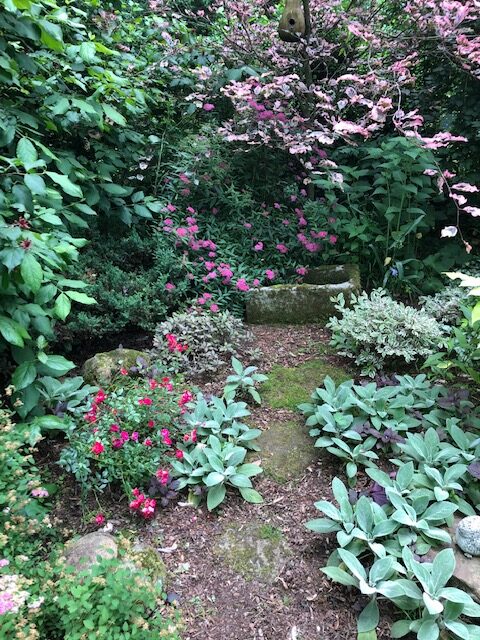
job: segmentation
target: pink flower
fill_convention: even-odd
[[[95,398],[95,403],[99,404],[103,402],[105,400],[106,396],[106,395],[103,390],[100,389],[97,394]]]
[[[182,450],[178,449],[175,451],[175,455],[177,459],[183,459],[184,455],[184,452]]]
[[[143,444],[148,447],[152,446],[153,445],[153,441],[149,438],[146,438]]]
[[[176,232],[179,237],[184,237],[188,235],[188,233],[187,229],[183,227],[178,227],[180,228],[177,228]]]
[[[147,425],[149,428],[153,428],[155,426],[155,422],[153,420],[149,420],[147,424]]]
[[[288,226],[290,224],[290,220],[286,219],[284,219],[283,221],[282,219],[282,224],[286,226]]]
[[[277,209],[281,209],[281,205],[277,202],[274,203],[274,208]]]
[[[247,229],[251,229],[252,228],[252,224],[247,222],[245,222],[243,226]]]
[[[119,430],[119,426],[116,424],[111,424],[109,430],[111,432],[118,432]]]
[[[330,244],[334,245],[335,244],[336,244],[338,237],[334,235],[331,235],[329,239]]]
[[[306,275],[307,271],[308,271],[306,267],[297,267],[296,269],[296,273],[301,276],[302,276]]]
[[[268,269],[265,271],[265,275],[267,279],[271,281],[275,279],[275,272],[272,270]]]
[[[123,446],[124,442],[122,439],[118,438],[112,441],[112,447],[115,449],[119,449]]]
[[[257,287],[261,285],[260,280],[256,278],[257,279],[254,279],[252,284],[253,284],[254,287]]]
[[[135,431],[136,432],[132,432],[131,437],[132,440],[138,443],[139,433]]]
[[[129,435],[127,431],[121,431],[120,435],[120,439],[124,442],[127,442],[129,439]]]
[[[172,226],[173,224],[173,220],[169,218],[168,218],[164,220],[163,224],[167,226]]]
[[[213,104],[209,103],[205,103],[203,106],[203,109],[208,112],[209,112],[215,109],[215,106]]]
[[[167,484],[169,479],[169,471],[164,469],[158,469],[155,474],[160,483],[163,485]]]
[[[244,278],[240,278],[236,283],[236,288],[241,291],[244,292],[250,291],[249,290],[249,286]]]
[[[103,514],[99,513],[95,516],[95,523],[99,526],[103,525],[105,522],[105,517]]]
[[[176,289],[176,287],[173,283],[169,282],[167,284],[166,282],[165,289],[168,291],[172,291]]]
[[[120,374],[123,376],[129,375],[128,374],[128,370],[126,368],[122,367],[120,370]]]
[[[186,184],[189,184],[190,182],[190,181],[187,175],[183,173],[182,172],[179,176],[179,179]]]
[[[31,496],[41,498],[48,497],[49,495],[48,491],[42,488],[36,488],[31,491]]]
[[[210,311],[214,313],[217,313],[219,310],[219,308],[217,304],[214,304],[210,305]]]
[[[176,207],[172,204],[170,202],[166,207],[167,210],[172,213],[176,211]]]
[[[8,559],[4,558],[0,559],[0,568],[2,568],[8,566],[10,563]]]
[[[282,254],[286,254],[288,252],[288,248],[283,244],[282,245],[281,243],[276,245],[276,249]]]
[[[152,404],[152,399],[148,397],[143,398],[139,399],[138,404],[140,405],[151,406]]]
[[[93,454],[97,455],[101,454],[104,450],[104,446],[100,441],[96,441],[92,446],[91,450]]]
[[[187,390],[185,390],[182,395],[178,402],[179,406],[182,406],[192,401],[194,396],[193,397],[193,393]]]
[[[258,251],[262,251],[264,246],[263,243],[264,242],[259,241],[254,245],[253,249],[258,252]]]

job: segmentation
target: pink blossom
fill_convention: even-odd
[[[275,272],[272,270],[268,269],[265,271],[265,275],[267,279],[271,281],[275,279]]]
[[[247,229],[251,229],[252,228],[252,224],[247,222],[245,222],[243,226]]]
[[[285,254],[288,252],[288,248],[283,244],[278,244],[277,243],[276,248],[281,254]]]
[[[176,289],[176,287],[173,283],[169,282],[165,284],[165,290],[170,291],[172,291]]]
[[[253,281],[252,285],[255,287],[259,287],[260,285],[261,284],[259,279],[257,278],[256,277]]]
[[[217,313],[219,310],[219,308],[217,304],[211,304],[210,307],[210,311],[214,313]]]
[[[215,109],[215,106],[213,104],[209,103],[205,103],[203,106],[203,109],[208,112],[209,112]]]
[[[163,485],[167,484],[169,479],[169,471],[165,469],[158,469],[155,474],[160,483]]]
[[[245,292],[249,291],[249,286],[244,278],[241,278],[237,280],[236,284],[236,288],[241,291]]]
[[[296,268],[296,273],[301,276],[305,276],[308,270],[306,267],[304,267],[301,266]]]
[[[50,496],[47,490],[42,488],[36,488],[31,491],[31,495],[34,497],[42,498]]]
[[[148,447],[151,447],[153,445],[153,441],[149,438],[146,438],[143,444]]]
[[[176,207],[172,204],[170,202],[166,207],[167,210],[172,213],[176,211]]]
[[[173,224],[173,220],[169,218],[166,218],[163,223],[166,226],[172,226]]]
[[[332,235],[329,237],[329,241],[332,245],[336,244],[338,237],[334,235]]]
[[[189,234],[188,233],[187,229],[183,227],[180,227],[176,229],[176,234],[180,237],[185,237]]]
[[[175,457],[178,459],[183,459],[184,455],[184,452],[182,450],[178,449],[175,452]]]
[[[259,241],[254,245],[253,249],[258,252],[263,250],[264,244],[263,246],[263,242]]]
[[[137,431],[133,431],[131,435],[131,439],[136,442],[138,441],[139,437],[139,433]]]
[[[98,513],[95,517],[95,523],[99,526],[103,525],[105,522],[105,517],[102,513]]]

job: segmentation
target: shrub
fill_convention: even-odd
[[[169,640],[179,640],[179,628],[175,613],[167,611],[162,596],[162,583],[153,570],[137,566],[127,557],[115,559],[103,559],[96,565],[78,575],[77,571],[65,566],[61,560],[44,561],[35,566],[21,566],[0,568],[0,586],[4,588],[2,603],[7,611],[2,611],[2,629],[1,638],[25,637],[44,638],[51,640],[79,640],[94,636],[109,640],[127,637],[131,640],[153,640],[160,637]]]
[[[444,337],[441,327],[437,321],[424,312],[394,300],[383,289],[376,289],[369,294],[365,293],[352,297],[352,308],[347,308],[342,294],[336,298],[336,308],[340,314],[340,318],[332,317],[327,325],[333,332],[331,344],[338,349],[341,354],[351,358],[362,368],[362,373],[372,375],[378,370],[390,367],[399,362],[405,364],[426,357],[443,345]]]
[[[240,351],[248,350],[248,342],[252,340],[252,335],[247,331],[242,322],[228,311],[216,312],[209,312],[197,309],[193,309],[183,313],[177,313],[157,327],[154,339],[154,356],[164,364],[189,375],[199,375],[214,372],[221,366],[225,365],[230,356],[238,356]]]
[[[148,482],[161,465],[167,465],[174,455],[176,442],[184,439],[177,419],[184,404],[192,398],[191,394],[178,390],[167,377],[160,382],[154,380],[126,381],[124,386],[107,393],[99,391],[93,400],[82,425],[68,432],[69,446],[62,450],[60,465],[74,474],[84,491],[92,489],[101,491],[116,482],[121,484],[126,494],[130,495],[133,488]]]
[[[419,300],[422,310],[440,323],[449,325],[454,324],[462,317],[461,306],[467,302],[467,292],[459,286],[448,286],[434,295],[420,297]]]

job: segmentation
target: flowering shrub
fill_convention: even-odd
[[[162,596],[162,584],[154,570],[138,566],[130,556],[114,559],[103,559],[89,570],[82,573],[80,581],[78,572],[53,559],[31,566],[19,560],[15,567],[0,564],[0,621],[2,638],[23,638],[30,640],[42,638],[69,640],[80,640],[94,633],[106,640],[114,640],[127,635],[132,640],[153,640],[160,637],[169,640],[179,640],[179,627],[176,614],[166,609]]]
[[[221,366],[226,363],[226,359],[248,349],[248,342],[252,339],[242,322],[228,311],[209,311],[198,308],[182,313],[176,313],[164,322],[158,325],[155,333],[153,354],[162,364],[190,375],[197,375],[214,372]]]
[[[191,392],[178,389],[169,378],[131,381],[127,376],[122,376],[122,387],[107,393],[99,391],[92,401],[90,409],[84,416],[84,424],[68,432],[69,444],[62,452],[59,464],[75,475],[84,490],[92,489],[101,490],[115,482],[119,482],[128,496],[136,486],[146,482],[162,466],[174,456],[177,443],[184,443],[184,434],[179,419],[187,404],[194,398]],[[138,502],[138,508],[148,508],[143,499]]]
[[[1,409],[0,414],[0,558],[9,558],[26,553],[33,553],[42,547],[44,543],[54,532],[49,518],[47,505],[49,496],[57,489],[54,485],[43,485],[32,455],[35,449],[35,444],[42,438],[37,427],[25,425],[16,425],[12,422],[10,412]]]
[[[327,325],[332,331],[331,343],[342,354],[354,359],[355,363],[361,367],[363,375],[374,375],[377,370],[392,366],[396,363],[406,364],[424,358],[436,351],[444,344],[445,338],[441,325],[433,318],[422,311],[417,310],[394,300],[382,289],[372,291],[370,295],[364,292],[358,296],[352,296],[352,308],[347,308],[342,293],[337,298],[336,308],[341,317],[332,317]]]

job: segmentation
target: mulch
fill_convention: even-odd
[[[254,484],[266,500],[262,505],[247,504],[236,495],[230,495],[220,510],[212,514],[203,506],[199,508],[175,504],[160,512],[152,523],[139,523],[129,515],[126,503],[113,505],[116,495],[99,497],[105,513],[124,513],[114,521],[116,530],[127,528],[135,532],[136,537],[158,549],[170,573],[167,589],[173,599],[178,600],[184,622],[183,640],[356,640],[356,617],[367,602],[359,592],[331,582],[320,572],[335,547],[335,538],[312,533],[305,528],[305,522],[320,515],[312,504],[319,499],[331,499],[331,480],[339,472],[338,465],[327,454],[307,469],[301,479],[281,485],[264,476]],[[260,521],[281,530],[292,552],[278,578],[271,584],[246,579],[220,561],[214,551],[216,543],[227,526],[241,527],[251,521]],[[329,340],[325,330],[311,324],[307,326],[252,326],[255,343],[262,353],[258,366],[261,372],[267,372],[275,365],[296,366],[319,355],[318,345]],[[92,526],[81,523],[80,498],[73,483],[67,480],[63,484],[62,497],[56,515],[67,526],[80,533],[92,530]],[[254,410],[255,426],[264,427],[272,421],[292,420],[292,412],[261,407]],[[378,640],[390,638],[391,619],[388,611],[381,621]],[[201,386],[206,393],[213,393],[221,387],[224,372],[220,372],[217,378]],[[95,512],[100,509],[92,499],[88,506]],[[47,466],[50,455],[42,460]]]

